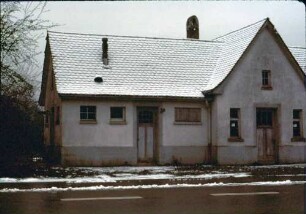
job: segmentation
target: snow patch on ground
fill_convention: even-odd
[[[248,173],[216,173],[210,174],[188,175],[184,175],[162,174],[153,174],[143,175],[127,173],[116,173],[111,176],[103,174],[101,175],[89,177],[64,178],[48,178],[44,177],[38,178],[22,178],[18,179],[14,178],[0,178],[0,183],[48,183],[53,182],[58,183],[56,182],[77,183],[105,183],[132,180],[164,180],[169,179],[173,180],[190,179],[212,179],[225,178],[234,177],[239,178],[252,176]]]
[[[139,173],[145,171],[149,171],[153,173],[166,173],[172,171],[174,171],[176,168],[173,166],[138,166],[134,167],[128,166],[123,166],[121,167],[79,167],[79,169],[86,171],[91,171],[102,173],[114,173],[118,172],[123,173]]]
[[[187,179],[208,179],[225,178],[232,177],[239,178],[252,176],[248,173],[217,173],[215,174],[208,174],[192,175],[188,175],[180,176],[180,178]]]
[[[270,169],[275,168],[288,168],[286,167],[295,168],[306,168],[306,164],[304,163],[300,163],[302,164],[290,164],[274,165],[270,165],[254,166],[248,166],[246,167],[253,168],[272,168]]]
[[[107,190],[111,190],[134,189],[151,189],[174,188],[186,188],[203,187],[207,187],[230,186],[267,186],[290,185],[298,185],[305,184],[306,182],[306,181],[293,181],[288,180],[284,181],[273,181],[263,182],[241,183],[221,183],[223,182],[217,183],[218,182],[203,184],[173,184],[155,185],[157,184],[149,185],[144,185],[122,186],[103,186],[103,185],[84,187],[68,187],[64,188],[60,187],[42,188],[23,189],[13,188],[8,188],[0,189],[1,194],[2,193],[25,192],[52,192],[75,191],[88,191]]]
[[[99,176],[90,177],[86,177],[66,178],[49,178],[45,177],[35,178],[18,178],[20,179],[14,178],[0,178],[0,183],[62,183],[98,183],[113,182],[117,182],[109,176],[107,175],[97,175]]]

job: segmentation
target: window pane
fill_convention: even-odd
[[[301,137],[300,122],[298,121],[294,121],[293,124],[293,137]]]
[[[88,119],[91,120],[95,120],[96,118],[96,114],[94,113],[90,113],[89,111],[88,116],[87,120]]]
[[[272,111],[267,111],[266,114],[266,125],[271,126],[272,126]]]
[[[80,106],[80,119],[83,120],[95,120],[96,118],[96,106]]]
[[[238,109],[231,108],[230,111],[230,118],[238,118],[239,117],[238,114]]]
[[[266,70],[262,71],[262,85],[265,86],[269,86],[270,84],[270,71],[269,70]]]
[[[153,123],[153,113],[152,111],[142,110],[143,111],[139,111],[138,120],[139,123]]]
[[[83,119],[87,119],[87,113],[82,113],[81,111],[80,116],[81,121]]]
[[[231,108],[230,111],[230,137],[240,137],[239,128],[240,120],[239,115],[240,109],[238,108]]]
[[[233,137],[239,137],[239,132],[238,121],[231,120],[230,123],[230,136]]]
[[[267,74],[268,73],[264,72],[262,74],[262,84],[264,85],[268,85],[268,80],[267,82],[268,79]]]
[[[110,112],[111,110],[111,119],[123,119],[123,107],[111,107]]]
[[[258,109],[256,113],[256,116],[257,126],[272,126],[273,124],[273,110],[271,109]]]
[[[86,112],[87,111],[87,107],[85,106],[80,106],[80,112]]]
[[[88,112],[90,112],[95,113],[96,111],[96,106],[87,106]]]
[[[300,119],[300,114],[301,110],[293,110],[293,119]]]

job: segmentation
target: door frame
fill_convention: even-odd
[[[153,158],[151,163],[157,163],[158,161],[159,155],[158,157],[159,149],[158,143],[159,129],[159,107],[155,106],[136,106],[136,140],[137,158],[137,163],[144,163],[144,162],[138,159],[139,155],[139,147],[138,145],[139,141],[138,136],[139,138],[139,119],[138,121],[139,111],[142,110],[148,110],[153,112],[153,135]]]
[[[279,104],[269,105],[271,104],[255,104],[255,111],[254,109],[255,115],[254,123],[255,127],[255,141],[257,149],[257,159],[259,163],[268,164],[274,164],[279,163],[279,140],[280,134],[279,136],[280,125],[279,123],[280,119],[281,109]],[[271,109],[273,110],[272,119],[273,127],[272,125],[273,131],[273,139],[275,140],[274,147],[274,160],[272,161],[266,161],[259,159],[259,143],[257,140],[257,110],[260,109]]]

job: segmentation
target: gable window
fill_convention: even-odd
[[[80,120],[83,121],[96,121],[96,106],[80,106]]]
[[[125,107],[110,107],[110,123],[113,124],[121,124],[125,123]]]
[[[230,111],[230,138],[228,140],[232,142],[238,141],[239,142],[244,141],[241,139],[240,130],[240,109],[238,108],[231,108]]]
[[[179,122],[196,123],[200,123],[201,121],[201,108],[182,108],[178,107],[176,108],[175,109],[175,122]]]
[[[271,80],[271,71],[269,70],[263,70],[262,73],[262,89],[270,90],[272,89]]]
[[[303,138],[303,134],[302,111],[301,109],[294,109],[293,112],[293,136],[292,141],[305,141],[305,138]]]

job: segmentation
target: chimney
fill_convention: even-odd
[[[187,38],[194,39],[199,39],[199,22],[197,17],[196,16],[192,16],[188,18],[186,25],[187,34]]]
[[[108,65],[108,39],[106,38],[102,38],[102,60],[104,65]]]

